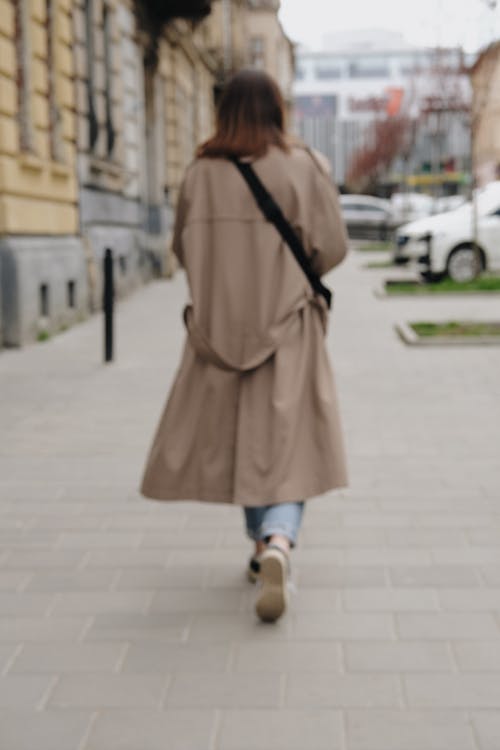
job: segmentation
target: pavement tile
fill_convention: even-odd
[[[480,750],[497,750],[500,746],[500,707],[492,711],[471,712],[471,717],[475,730]]]
[[[348,674],[340,675],[329,673],[315,672],[315,675],[293,674],[288,676],[286,684],[285,703],[286,707],[303,708],[322,708],[373,707],[397,707],[402,705],[402,693],[398,678],[392,675],[365,674],[361,675]]]
[[[437,600],[436,593],[431,589],[422,589],[410,588],[396,589],[392,588],[378,589],[373,588],[368,590],[348,590],[342,592],[342,600],[346,611],[359,612],[367,612],[428,611],[437,610]]]
[[[352,613],[317,613],[313,618],[308,614],[299,613],[296,616],[293,631],[295,638],[315,640],[320,639],[330,640],[347,639],[353,640],[364,639],[372,640],[376,639],[387,640],[393,637],[395,633],[393,616],[386,614],[363,613],[362,617]]]
[[[30,572],[25,570],[11,570],[9,571],[0,571],[0,591],[15,591],[25,587],[26,583],[30,580]]]
[[[460,547],[434,549],[432,555],[433,560],[438,564],[453,565],[461,565],[466,564],[478,566],[488,564],[493,564],[500,563],[500,547],[486,546],[481,547],[465,546]]]
[[[419,708],[457,708],[468,709],[479,708],[492,709],[500,707],[500,675],[480,673],[481,674],[461,674],[447,675],[437,674],[419,675],[413,674],[404,676],[404,685],[409,705]]]
[[[486,546],[486,547],[496,545],[496,546],[500,545],[500,523],[497,522],[496,526],[484,528],[476,528],[469,530],[467,535],[469,540],[472,545],[481,547]]]
[[[279,708],[281,701],[281,678],[279,674],[268,673],[264,680],[261,674],[255,673],[244,673],[222,674],[216,672],[196,673],[181,672],[174,675],[168,689],[165,705],[169,708],[205,708],[214,709],[237,708],[244,706],[250,709],[265,708],[269,709]]]
[[[51,673],[113,671],[118,667],[124,652],[125,644],[96,644],[59,641],[55,643],[25,643],[8,673]]]
[[[444,588],[457,587],[469,588],[480,585],[480,577],[478,569],[471,566],[456,566],[430,565],[428,566],[405,566],[391,567],[389,574],[392,584],[396,587],[408,586],[421,588],[424,587]]]
[[[89,568],[93,567],[104,568],[125,568],[140,569],[142,566],[148,568],[158,566],[164,566],[167,562],[169,554],[168,550],[159,548],[147,549],[141,548],[124,550],[117,548],[113,549],[101,548],[95,548],[87,552],[84,559],[85,567]]]
[[[223,712],[219,734],[219,750],[305,750],[344,750],[342,717],[340,712],[329,710],[305,709],[288,710],[228,710]]]
[[[451,645],[460,671],[465,672],[471,671],[476,672],[500,672],[500,641],[493,641],[486,640],[479,642],[469,641],[459,642],[455,642]]]
[[[140,567],[136,569],[130,567],[122,568],[119,573],[119,577],[115,586],[115,590],[151,590],[179,588],[183,590],[188,589],[197,589],[202,588],[207,571],[199,566],[177,566],[170,565],[166,566]],[[241,575],[239,579],[241,584]]]
[[[58,711],[10,710],[2,713],[0,723],[0,746],[6,750],[34,750],[34,748],[52,750],[81,750],[82,742],[86,736],[91,723],[91,713],[79,711]]]
[[[307,642],[294,641],[290,643],[263,643],[244,642],[239,644],[236,648],[233,666],[233,671],[245,673],[257,672],[263,674],[274,672],[283,673],[294,673],[341,672],[341,663],[340,644],[333,642]]]
[[[432,559],[430,551],[423,548],[392,548],[382,546],[374,548],[368,548],[344,549],[342,557],[342,563],[349,565],[381,565],[385,566],[394,565],[428,565]]]
[[[117,572],[111,569],[106,571],[98,570],[90,570],[50,571],[34,572],[24,589],[26,591],[51,591],[55,592],[59,591],[102,590],[109,590],[116,579]]]
[[[385,529],[385,542],[391,547],[423,547],[427,548],[444,547],[450,547],[454,546],[461,547],[467,543],[466,534],[462,529],[448,528],[443,527],[435,528],[427,528],[411,527],[409,528]]]
[[[189,642],[200,643],[211,643],[246,640],[279,642],[290,639],[292,632],[292,617],[285,618],[272,625],[259,622],[256,617],[247,613],[222,615],[214,614],[203,614],[194,616],[190,624],[187,638]]]
[[[106,549],[123,548],[127,549],[138,547],[143,537],[142,533],[122,532],[111,530],[103,531],[65,531],[59,534],[57,543],[57,547],[61,549],[67,548],[72,549],[85,549],[102,548]]]
[[[145,611],[149,606],[153,597],[153,593],[149,591],[82,591],[76,592],[70,591],[58,593],[52,609],[53,614],[57,615],[80,614],[100,614],[118,612],[138,614]]]
[[[101,708],[159,708],[164,695],[167,683],[169,678],[165,675],[108,674],[100,672],[92,674],[63,674],[57,682],[49,698],[48,706],[52,708],[91,708],[97,710]]]
[[[9,592],[4,591],[0,593],[0,618],[11,615],[18,616],[30,616],[37,615],[42,616],[52,607],[55,597],[51,594],[35,592]]]
[[[10,673],[6,676],[0,677],[0,711],[4,711],[15,709],[26,709],[31,708],[35,709],[46,694],[53,680],[52,676],[46,675],[33,674],[27,675],[15,675]]]
[[[207,591],[201,591],[197,589],[182,590],[178,589],[164,590],[155,593],[151,603],[150,612],[183,613],[232,613],[240,611],[242,606],[242,591],[241,586],[237,589],[227,589]]]
[[[497,587],[500,586],[500,565],[485,565],[487,566],[482,566],[479,570],[481,577],[484,581],[487,586]]]
[[[411,710],[398,710],[376,709],[378,710],[348,710],[347,715],[347,741],[349,750],[476,750],[471,723],[464,713],[436,710],[421,712]]]
[[[14,643],[0,643],[0,673],[2,673],[7,666],[11,661],[18,648],[18,644]]]
[[[474,589],[443,589],[439,591],[439,601],[442,609],[446,611],[461,612],[500,612],[500,588],[476,588]]]
[[[344,643],[344,648],[346,671],[351,672],[366,672],[370,673],[391,672],[448,672],[453,671],[454,665],[448,645],[442,642],[424,642],[394,641],[388,642],[375,641],[371,642]]]
[[[210,558],[211,554],[209,550],[214,549],[217,545],[221,536],[221,532],[216,526],[215,528],[201,529],[191,528],[188,533],[179,534],[179,530],[146,530],[140,542],[140,546],[146,548],[157,548],[168,550],[177,548],[188,549],[207,549],[207,558]],[[236,540],[239,537],[233,533],[232,535]],[[241,540],[239,539],[239,543],[241,547]]]
[[[462,613],[458,618],[456,614],[449,612],[441,612],[432,614],[410,613],[400,613],[396,614],[397,629],[402,639],[428,639],[433,640],[442,639],[449,640],[462,638],[466,639],[479,640],[490,638],[500,638],[500,629],[493,615],[489,613]]]
[[[301,543],[308,549],[314,546],[320,546],[346,548],[352,549],[362,547],[373,547],[377,545],[383,545],[385,540],[384,530],[376,528],[326,528],[321,524],[321,520],[317,517],[317,525],[310,528],[306,528],[301,534]]]
[[[0,642],[43,641],[56,641],[72,639],[78,639],[88,621],[88,617],[54,617],[49,618],[35,617],[10,617],[0,620]]]
[[[125,673],[178,673],[207,672],[214,673],[227,671],[231,651],[230,644],[211,644],[208,649],[205,644],[197,644],[185,643],[179,644],[164,642],[149,642],[145,639],[144,641],[132,643],[127,652],[121,671]]]
[[[159,711],[132,709],[126,711],[119,709],[101,711],[98,716],[85,746],[85,750],[168,750],[213,750],[213,736],[215,729],[216,715],[214,711],[191,710],[177,710]]]
[[[116,613],[100,614],[93,618],[90,626],[85,632],[85,641],[113,641],[122,642],[153,641],[182,642],[186,638],[191,620],[189,615],[156,613],[137,614],[124,612]]]
[[[332,612],[341,610],[341,591],[330,588],[321,588],[311,587],[311,588],[300,586],[291,598],[290,610],[300,612],[313,614],[319,612]],[[247,608],[249,609],[254,607],[255,594],[250,591],[247,597]]]
[[[300,587],[324,587],[328,586],[336,588],[357,586],[362,588],[370,586],[380,587],[385,585],[387,578],[386,571],[383,566],[360,566],[308,564],[305,560],[295,572]]]
[[[40,549],[19,548],[10,551],[1,566],[6,569],[29,569],[36,570],[40,568],[60,568],[64,570],[77,567],[83,561],[83,553],[81,550],[61,549]]]

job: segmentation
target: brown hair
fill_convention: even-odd
[[[235,74],[224,87],[218,106],[216,131],[213,137],[199,147],[196,156],[203,157],[251,156],[263,156],[271,145],[275,145],[285,151],[289,150],[285,133],[285,114],[284,101],[278,85],[268,74],[257,70],[242,70]]]

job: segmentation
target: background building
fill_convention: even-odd
[[[439,172],[442,164],[447,163],[454,173],[468,170],[470,158],[469,120],[470,88],[464,68],[464,57],[460,49],[417,49],[405,44],[398,35],[375,32],[361,32],[346,36],[335,35],[330,41],[336,48],[330,51],[312,53],[301,50],[297,52],[296,78],[294,91],[297,129],[306,142],[324,152],[331,161],[336,182],[344,184],[354,155],[371,141],[374,122],[393,117],[404,117],[412,121],[415,126],[409,136],[412,142],[405,169],[414,175]],[[404,168],[400,162],[394,166],[396,173]]]

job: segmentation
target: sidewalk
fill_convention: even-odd
[[[98,317],[48,342],[0,356],[0,747],[5,750],[500,750],[500,348],[409,349],[398,340],[391,326],[400,319],[500,317],[497,298],[376,300],[371,289],[384,272],[359,270],[365,259],[353,254],[331,280],[337,291],[330,338],[346,432],[352,485],[348,492],[315,500],[307,509],[302,540],[293,560],[298,589],[289,614],[274,627],[255,622],[252,587],[242,577],[251,546],[243,535],[239,509],[146,501],[136,493],[145,456],[179,358],[183,339],[180,312],[185,297],[184,278],[152,284],[119,305],[116,364],[101,365],[101,322]]]

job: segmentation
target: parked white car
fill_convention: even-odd
[[[457,209],[466,203],[467,201],[466,197],[462,195],[454,195],[450,196],[444,196],[436,198],[434,202],[433,209],[433,214],[442,213]]]
[[[430,195],[412,192],[397,192],[392,194],[391,199],[391,209],[396,222],[399,225],[420,219],[429,216],[433,213],[434,205],[434,200]]]
[[[389,230],[395,226],[390,201],[373,196],[357,194],[341,194],[340,199],[342,214],[349,231],[352,236],[369,234],[382,236]]]
[[[453,280],[462,282],[472,280],[483,270],[500,271],[500,181],[492,183],[477,192],[477,251],[474,250],[474,219],[472,205],[468,202],[454,210],[421,219],[402,226],[396,231],[396,247],[394,257],[395,263],[401,263],[406,261],[415,262],[423,266],[423,275],[430,279],[446,275],[450,276]]]

